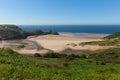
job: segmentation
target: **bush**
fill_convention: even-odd
[[[24,48],[26,46],[24,45],[20,45],[16,48]]]
[[[68,67],[70,65],[66,62],[65,62],[61,64],[65,67]]]
[[[106,65],[106,63],[105,62],[101,62],[101,65]]]
[[[46,54],[42,57],[49,58],[60,58],[61,56],[61,54],[57,53],[48,53]]]
[[[88,56],[84,54],[79,57],[81,58],[88,58]]]
[[[79,55],[71,54],[67,56],[67,59],[71,59],[80,58],[80,56]]]
[[[42,57],[39,53],[35,53],[34,56],[35,57]]]

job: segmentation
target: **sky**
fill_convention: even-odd
[[[120,24],[120,0],[0,0],[0,24],[9,24],[26,25],[78,25],[101,24]]]

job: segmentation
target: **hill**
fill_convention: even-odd
[[[82,80],[80,79],[89,80],[119,80],[120,78],[120,71],[119,66],[120,68],[119,60],[120,58],[119,51],[120,53],[119,49],[115,49],[103,50],[92,52],[88,51],[90,52],[79,53],[79,55],[75,55],[73,54],[69,55],[65,55],[56,53],[49,53],[44,55],[40,55],[36,53],[35,56],[30,56],[20,55],[20,54],[15,52],[10,49],[7,49],[3,48],[5,49],[0,49],[0,80]],[[89,57],[86,57],[86,55],[89,55]]]
[[[53,34],[58,35],[58,33],[53,31],[49,32],[44,32],[40,30],[26,31],[22,30],[22,29],[15,25],[0,25],[0,40],[4,40],[15,39],[20,39],[28,37],[26,36],[36,35],[40,35]]]
[[[119,32],[112,34],[104,37],[103,40],[104,41],[98,41],[88,42],[80,43],[80,45],[93,45],[106,46],[119,46],[120,44],[120,32]]]
[[[13,25],[0,25],[0,39],[4,40],[9,39],[13,39],[26,38],[27,35],[26,32],[21,29],[17,26]]]
[[[111,39],[120,38],[120,32],[116,32],[116,33],[106,36],[105,39]]]

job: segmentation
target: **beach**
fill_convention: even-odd
[[[79,44],[83,42],[98,41],[102,41],[103,36],[99,35],[100,36],[93,34],[81,34],[77,35],[73,34],[62,34],[58,35],[45,35],[34,37],[29,37],[28,39],[32,41],[35,41],[39,44],[45,49],[50,50],[54,52],[59,52],[63,51],[67,49],[80,50],[90,50],[88,49],[92,50],[95,50],[100,48],[100,46],[88,46],[90,45],[86,46],[80,46]]]

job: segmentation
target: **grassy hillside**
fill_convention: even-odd
[[[80,43],[80,45],[94,45],[107,46],[120,46],[120,32],[118,32],[113,34],[112,34],[105,37],[104,36],[104,41],[100,41],[86,42]]]
[[[58,35],[58,33],[53,31],[49,32],[44,32],[40,30],[39,30],[25,31],[18,27],[19,26],[13,25],[0,25],[0,40],[4,40],[13,39],[17,39],[26,38],[27,36],[34,35],[39,35],[52,34]]]
[[[117,39],[115,38],[120,39],[120,32],[116,32],[118,33],[115,33],[105,37],[105,39]]]
[[[26,32],[22,30],[18,27],[14,25],[0,25],[0,39],[12,39],[17,38],[15,39],[21,38],[25,38],[26,37],[25,33]]]
[[[120,64],[113,61],[114,62],[104,62],[101,60],[103,57],[107,59],[111,59],[111,57],[109,56],[115,56],[120,57],[119,53],[119,49],[111,49],[111,50],[116,53],[111,53],[109,54],[105,51],[100,50],[102,51],[89,52],[89,57],[85,57],[88,53],[86,52],[84,56],[79,54],[79,55],[80,56],[71,54],[72,55],[66,55],[53,53],[45,54],[46,55],[32,57],[28,56],[24,56],[17,53],[9,49],[0,49],[0,80],[119,80],[120,78],[120,68],[119,70]],[[95,56],[99,54],[105,54],[105,56],[103,55],[99,56],[100,59],[99,59]],[[37,52],[36,54],[38,55]],[[57,56],[62,56],[60,57]],[[113,58],[112,59],[116,59],[114,58]],[[116,58],[118,59],[120,58]],[[107,53],[104,53],[105,52]]]

